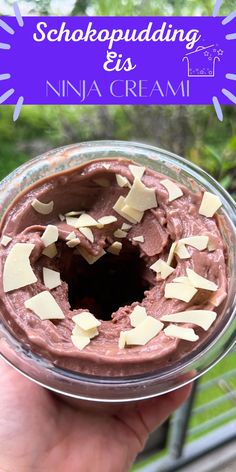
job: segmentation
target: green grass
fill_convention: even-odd
[[[1,111],[0,130],[1,141],[0,154],[0,179],[16,167],[26,160],[48,150],[59,146],[88,140],[113,139],[146,142],[174,152],[185,157],[213,175],[236,199],[236,110],[232,107],[224,107],[224,120],[221,124],[215,116],[211,107],[198,107],[142,106],[138,107],[128,106],[62,106],[58,107],[50,106],[25,106],[18,121],[14,124],[12,120],[13,106],[4,106]]]
[[[11,172],[17,167],[19,166],[28,160],[28,156],[23,153],[19,152],[15,154],[6,146],[2,145],[2,153],[4,157],[4,159],[0,159],[0,180],[10,173]]]

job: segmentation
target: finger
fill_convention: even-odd
[[[41,388],[37,386],[32,381],[27,378],[19,371],[10,364],[2,357],[0,357],[0,374],[1,378],[0,387],[0,392],[1,400],[4,396],[10,400],[10,397],[16,397],[16,391],[21,393],[21,395],[27,395],[27,392],[35,392],[35,395],[37,390],[41,390]]]
[[[1,378],[8,378],[6,377],[10,376],[16,372],[14,368],[7,363],[5,359],[1,356],[0,357],[0,368]]]
[[[189,384],[185,386],[167,394],[159,396],[153,399],[145,401],[137,405],[140,415],[148,433],[150,433],[153,431],[165,421],[189,396],[193,385]]]

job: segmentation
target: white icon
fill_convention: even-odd
[[[221,60],[219,56],[222,56],[224,52],[221,48],[217,49],[214,44],[206,47],[198,46],[195,51],[188,53],[183,57],[182,62],[186,60],[187,62],[188,73],[188,77],[215,77],[215,72],[216,62]]]

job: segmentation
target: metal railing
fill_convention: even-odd
[[[154,447],[156,432],[151,439],[151,449],[149,443],[141,456],[140,456],[135,469],[141,472],[173,472],[178,470],[183,466],[188,464],[198,459],[202,456],[230,441],[236,439],[236,368],[232,367],[232,361],[236,363],[236,350],[233,350],[222,362],[222,373],[219,374],[219,366],[214,377],[214,368],[209,375],[213,378],[208,379],[207,374],[200,379],[195,381],[193,387],[192,392],[188,400],[178,409],[169,422],[169,426],[158,430],[158,440]],[[162,449],[161,456],[156,453]],[[167,447],[163,449],[163,444]],[[143,458],[147,459],[143,462]]]

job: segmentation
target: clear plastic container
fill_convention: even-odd
[[[144,399],[160,395],[180,387],[198,377],[215,365],[234,345],[236,336],[236,292],[235,288],[236,272],[236,208],[234,202],[226,191],[211,177],[202,170],[188,161],[178,156],[163,150],[151,146],[130,142],[108,141],[101,141],[77,144],[53,150],[32,160],[21,166],[4,179],[0,184],[0,218],[19,192],[25,189],[34,182],[45,177],[64,170],[78,166],[90,160],[122,157],[134,160],[138,163],[171,177],[185,185],[193,191],[202,187],[219,196],[223,204],[221,211],[223,215],[221,232],[228,248],[228,268],[230,276],[230,281],[227,299],[222,308],[222,317],[212,335],[196,350],[174,365],[153,372],[131,377],[108,377],[84,375],[57,367],[49,361],[33,353],[10,333],[2,321],[0,323],[0,353],[5,360],[27,377],[41,385],[55,392],[72,398],[100,402],[126,402]]]

